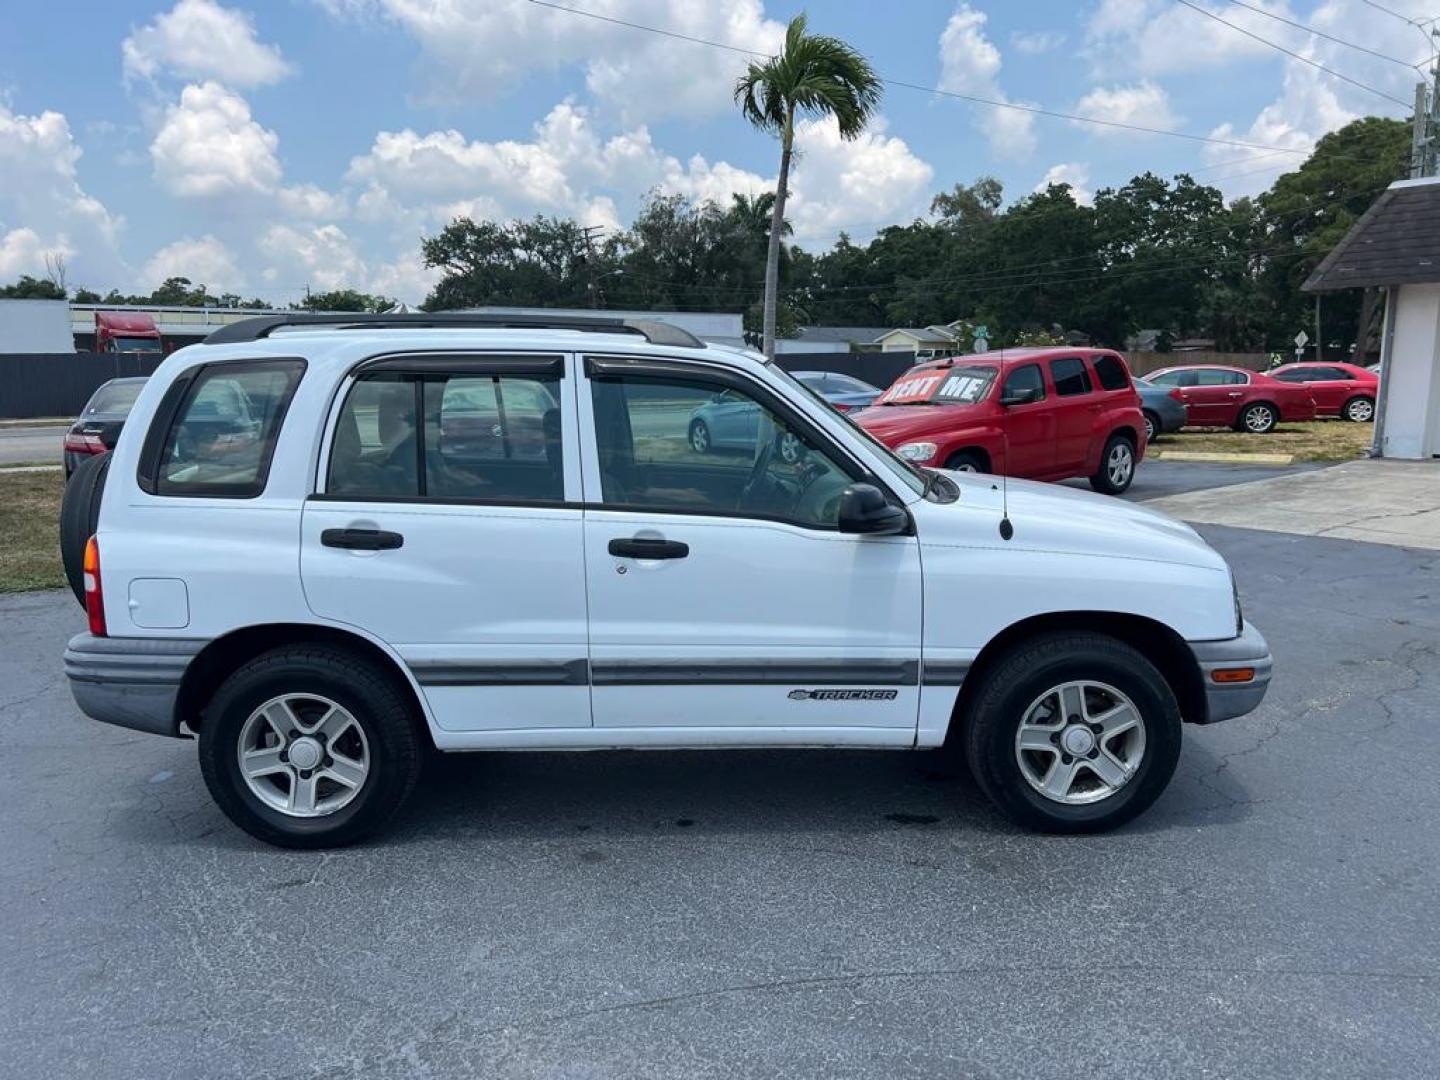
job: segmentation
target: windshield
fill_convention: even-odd
[[[157,338],[124,336],[117,336],[112,339],[112,350],[123,352],[161,352],[161,343]]]
[[[108,384],[99,388],[85,409],[86,414],[128,414],[144,385],[142,382]]]
[[[833,413],[850,425],[853,431],[857,432],[880,454],[888,461],[894,464],[901,479],[916,495],[924,495],[930,486],[932,474],[903,459],[851,419],[847,413],[835,412]],[[771,364],[769,369],[829,409],[829,403],[816,391],[776,365]]]
[[[998,368],[992,365],[967,365],[936,369],[920,369],[902,376],[882,395],[877,404],[884,405],[929,404],[951,405],[956,404],[972,404],[984,398],[998,375]]]

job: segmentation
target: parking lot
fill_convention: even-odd
[[[1277,662],[1274,688],[1257,714],[1209,729],[1190,729],[1175,783],[1146,817],[1114,834],[1069,840],[1024,834],[1004,823],[970,786],[940,776],[930,755],[842,752],[492,754],[437,762],[399,826],[369,846],[317,855],[264,848],[227,824],[200,783],[192,746],[93,724],[75,710],[59,668],[60,649],[84,618],[67,594],[35,593],[0,599],[0,849],[0,969],[0,1045],[9,1075],[363,1077],[448,1075],[576,1077],[691,1076],[1415,1076],[1431,1074],[1440,1026],[1440,948],[1433,898],[1440,883],[1440,821],[1432,772],[1440,747],[1436,552],[1209,526],[1202,530],[1237,570],[1248,614],[1267,633]]]

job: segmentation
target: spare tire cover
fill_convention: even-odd
[[[67,482],[62,500],[59,526],[62,563],[67,580],[78,602],[84,606],[83,566],[84,550],[89,539],[96,531],[100,505],[111,456],[109,452],[83,460]]]

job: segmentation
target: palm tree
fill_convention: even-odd
[[[840,136],[848,140],[859,136],[880,103],[881,83],[865,57],[837,37],[806,34],[807,18],[802,12],[788,24],[783,51],[762,63],[752,62],[735,86],[734,97],[746,119],[762,131],[779,135],[782,146],[777,191],[771,211],[765,279],[763,319],[763,350],[768,359],[774,356],[780,246],[789,172],[793,154],[795,114],[837,118]]]

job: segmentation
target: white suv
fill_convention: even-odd
[[[598,319],[512,320],[459,313],[423,316],[278,316],[239,322],[168,358],[145,387],[113,453],[86,463],[66,492],[64,543],[91,628],[70,642],[64,661],[79,708],[96,719],[169,736],[198,736],[201,770],[217,802],[241,828],[277,845],[316,846],[349,843],[389,820],[416,783],[426,751],[767,746],[950,748],[1006,814],[1028,827],[1067,832],[1102,830],[1135,816],[1159,795],[1176,767],[1183,722],[1208,723],[1247,713],[1263,699],[1272,667],[1265,640],[1242,619],[1229,567],[1192,529],[1149,510],[1057,487],[915,469],[755,353],[703,343],[666,324]],[[719,396],[751,404],[754,433],[735,449],[693,448],[692,419]]]

